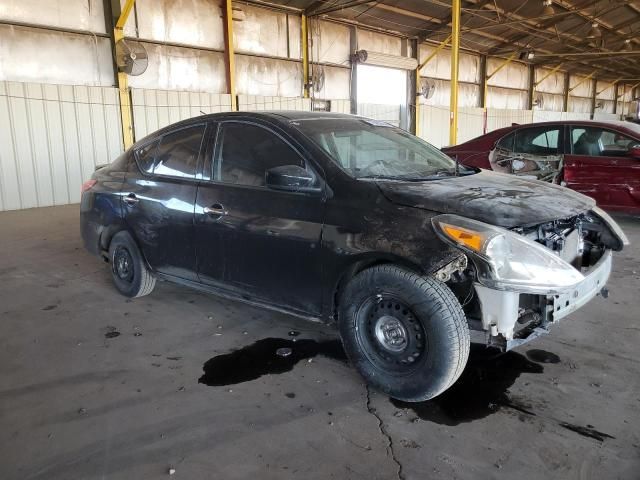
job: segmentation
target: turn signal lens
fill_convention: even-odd
[[[436,232],[445,241],[464,250],[471,258],[477,270],[477,281],[489,288],[547,295],[572,288],[585,278],[580,271],[560,258],[556,253],[535,241],[511,231],[475,220],[450,214],[434,216],[432,222]]]
[[[442,224],[442,228],[445,234],[457,243],[461,244],[476,252],[480,252],[485,238],[477,232],[465,229],[448,224]]]
[[[91,189],[97,182],[95,179],[91,179],[84,182],[81,187],[81,193],[83,193]]]

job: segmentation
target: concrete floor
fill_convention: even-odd
[[[119,295],[111,284],[108,267],[82,249],[78,231],[78,206],[0,213],[0,428],[0,479],[21,479],[162,478],[175,468],[174,478],[195,479],[287,478],[440,479],[536,478],[553,479],[640,479],[640,286],[640,220],[620,220],[634,244],[616,257],[608,300],[600,297],[553,329],[553,334],[496,359],[476,351],[459,384],[441,398],[412,409],[391,403],[387,397],[368,391],[356,372],[340,360],[313,353],[327,349],[333,335],[316,325],[161,282],[149,297],[130,301]],[[290,329],[301,332],[297,340],[320,340],[323,344],[301,343],[303,355],[291,370],[231,385],[209,386],[199,382],[206,361],[269,337],[287,339]],[[226,356],[225,377],[258,375],[245,370],[265,362]]]

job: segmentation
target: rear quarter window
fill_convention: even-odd
[[[511,132],[513,133],[508,134],[500,139],[496,144],[496,147],[507,150],[512,151],[514,150],[514,146],[515,132]]]
[[[151,174],[153,172],[155,156],[159,142],[159,139],[140,148],[135,151],[135,157],[138,167],[142,172]]]
[[[202,142],[206,126],[204,125],[195,125],[178,130],[167,134],[163,136],[155,154],[155,165],[152,172],[157,175],[190,178],[195,177]]]

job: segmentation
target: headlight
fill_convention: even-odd
[[[442,239],[466,251],[478,269],[478,281],[488,287],[503,290],[512,290],[525,293],[550,294],[565,290],[579,283],[584,277],[579,271],[543,246],[522,236],[505,229],[455,215],[438,215],[432,219],[433,226]]]

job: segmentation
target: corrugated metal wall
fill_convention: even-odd
[[[439,148],[448,145],[449,141],[449,127],[450,117],[448,108],[429,106],[422,106],[420,109],[420,137],[426,141]]]
[[[430,106],[423,106],[420,110],[421,119],[420,120],[420,137],[435,146],[441,148],[449,145],[449,131],[450,127],[449,108]],[[481,135],[484,133],[485,117],[484,109],[476,107],[466,107],[458,109],[458,131],[457,133],[458,143],[464,142]]]
[[[497,109],[488,109],[487,116],[487,132],[512,125],[513,123],[522,124],[533,122],[533,111],[529,110],[498,109]]]
[[[0,183],[0,211],[74,203],[80,201],[80,187],[83,181],[89,178],[96,165],[107,163],[118,156],[123,150],[118,96],[116,88],[105,87],[69,86],[11,82],[0,82]]]
[[[339,100],[331,100],[331,112],[350,114],[351,112],[351,102],[348,100],[343,100],[337,99]]]
[[[238,109],[248,111],[282,110],[311,111],[311,99],[298,97],[297,98],[285,97],[257,96],[259,95],[238,95]]]
[[[567,120],[590,120],[590,113],[570,112],[556,112],[550,111],[534,110],[533,115],[533,121],[536,122],[552,121]]]
[[[227,94],[217,94],[201,92],[183,92],[159,90],[132,89],[132,99],[134,132],[136,141],[157,130],[178,121],[200,115],[227,111],[231,111],[231,96]]]
[[[384,121],[396,126],[399,126],[401,121],[400,114],[401,116],[401,105],[396,105],[374,104],[368,103],[358,103],[357,108],[357,113],[362,116],[377,120]]]

